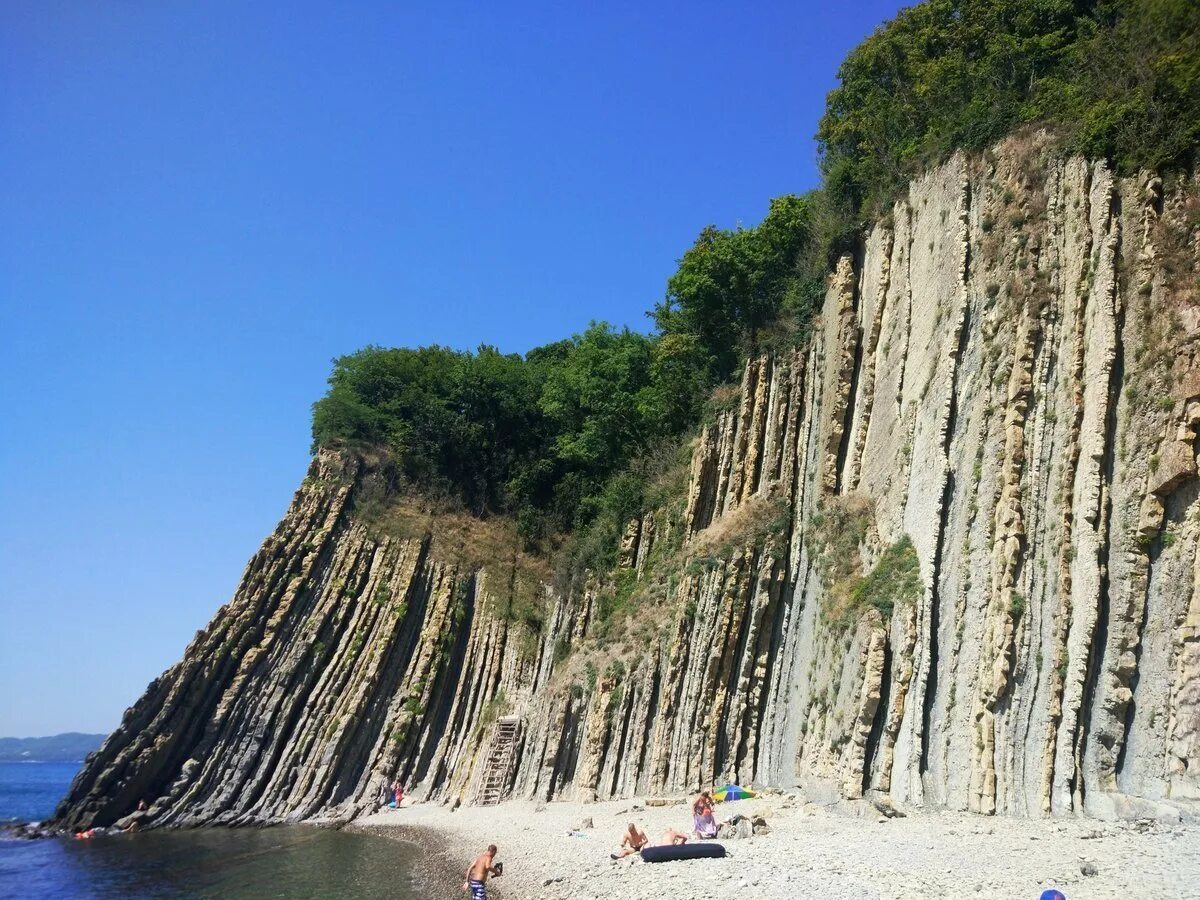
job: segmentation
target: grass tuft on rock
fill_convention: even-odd
[[[857,580],[850,592],[851,605],[849,610],[853,615],[873,607],[887,620],[898,606],[918,600],[923,592],[918,556],[910,538],[906,535],[886,549],[876,564],[867,575]]]
[[[906,535],[885,549],[868,572],[863,573],[863,555],[874,536],[873,508],[867,498],[854,494],[848,494],[826,502],[811,519],[807,544],[815,567],[826,589],[822,607],[822,615],[832,627],[840,630],[852,626],[873,610],[887,621],[896,609],[919,599],[923,591],[918,556],[910,538]]]

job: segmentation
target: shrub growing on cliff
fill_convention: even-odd
[[[917,554],[910,538],[906,534],[899,541],[887,548],[871,570],[854,584],[849,593],[851,602],[848,612],[853,616],[873,607],[887,620],[897,607],[918,600],[923,591]]]
[[[805,197],[787,196],[772,200],[768,214],[757,227],[723,230],[707,226],[680,261],[678,270],[668,282],[667,296],[654,310],[655,321],[664,336],[684,334],[693,339],[692,366],[706,368],[710,375],[709,384],[727,380],[733,375],[744,351],[756,347],[763,331],[777,321],[787,306],[793,315],[811,319],[813,296],[821,293],[824,263],[816,246],[815,207],[820,201],[814,194]],[[814,292],[810,286],[814,280],[818,289]]]
[[[829,499],[808,522],[807,545],[813,566],[825,589],[822,612],[826,620],[837,629],[853,625],[870,609],[877,610],[886,621],[897,607],[918,600],[923,590],[918,557],[910,538],[906,535],[885,549],[868,572],[863,572],[862,550],[871,541],[874,527],[872,506],[865,497],[852,493]]]
[[[868,498],[860,494],[850,493],[827,499],[809,519],[806,544],[815,568],[827,587],[843,582],[861,571],[860,549],[873,526],[873,506]]]

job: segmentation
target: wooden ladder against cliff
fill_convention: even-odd
[[[503,800],[510,786],[516,746],[520,730],[520,720],[516,715],[499,718],[494,728],[482,775],[476,791],[476,805],[494,805]]]

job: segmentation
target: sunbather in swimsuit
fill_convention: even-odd
[[[662,843],[658,846],[680,846],[686,844],[688,839],[686,835],[679,833],[668,827],[664,832],[662,838]]]
[[[645,833],[637,828],[634,823],[629,823],[627,831],[622,840],[620,851],[611,854],[611,859],[620,859],[638,852],[649,843]]]

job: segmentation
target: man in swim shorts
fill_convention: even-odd
[[[646,833],[638,828],[635,823],[628,823],[627,831],[623,838],[619,851],[611,854],[611,859],[617,860],[636,853],[649,844]]]
[[[466,871],[466,878],[461,889],[465,892],[470,891],[471,900],[486,900],[486,881],[489,876],[501,876],[501,865],[493,862],[497,851],[497,846],[493,844],[488,846],[487,850],[476,858]]]

